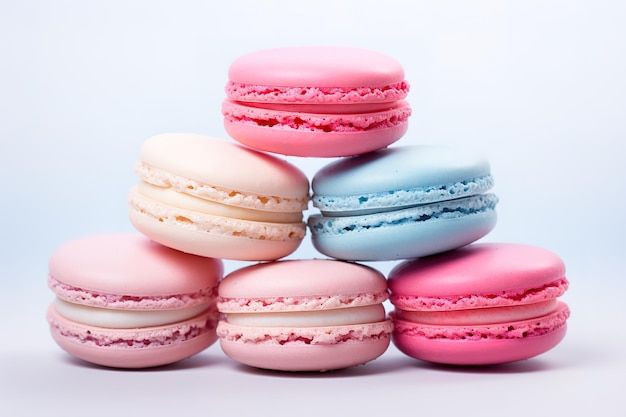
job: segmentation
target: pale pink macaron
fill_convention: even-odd
[[[357,264],[331,260],[312,259],[308,260],[287,260],[253,265],[232,272],[220,283],[218,308],[226,317],[219,322],[217,331],[223,351],[231,358],[243,364],[264,369],[287,371],[324,371],[359,365],[374,360],[385,352],[390,343],[392,323],[386,316],[383,302],[388,299],[387,283],[383,275],[374,269]]]
[[[142,144],[140,161],[136,164],[136,172],[142,181],[129,194],[129,217],[136,229],[151,239],[169,247],[196,255],[225,259],[252,261],[274,260],[289,255],[298,248],[305,235],[306,227],[303,221],[303,212],[309,205],[309,182],[304,173],[288,162],[268,154],[256,151],[225,140],[197,134],[159,134],[148,139]]]
[[[217,285],[223,274],[222,260],[186,254],[157,244],[138,234],[107,234],[87,237],[69,242],[57,249],[50,258],[48,284],[57,297],[48,309],[47,316],[53,338],[62,349],[85,361],[110,367],[129,368],[153,367],[173,363],[201,352],[217,340],[216,331],[218,316],[216,305]]]
[[[306,46],[259,50],[242,56],[231,63],[228,73],[229,80],[226,86],[227,99],[222,104],[226,132],[234,139],[253,148],[286,155],[320,157],[334,157],[356,155],[386,147],[403,136],[407,129],[411,109],[406,99],[409,89],[402,65],[390,56],[374,51],[359,48]]]
[[[527,359],[546,352],[554,347],[564,338],[569,310],[566,304],[556,299],[569,288],[562,259],[550,251],[532,246],[515,244],[484,243],[472,245],[443,254],[406,261],[396,266],[389,275],[390,299],[396,309],[391,313],[394,323],[393,341],[398,348],[409,356],[429,362],[457,365],[483,365],[504,363]]]

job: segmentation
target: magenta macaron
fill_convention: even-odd
[[[69,242],[57,249],[50,258],[48,284],[57,297],[48,309],[47,318],[53,338],[62,349],[85,361],[110,367],[129,368],[142,368],[169,364],[197,354],[215,342],[218,315],[216,307],[217,285],[223,274],[222,260],[191,255],[165,247],[137,234],[107,234],[87,237]]]
[[[383,302],[388,299],[387,283],[383,275],[374,269],[357,264],[331,260],[311,259],[307,260],[289,260],[258,264],[242,268],[227,275],[220,284],[218,310],[226,315],[219,323],[217,330],[222,350],[232,359],[246,365],[265,369],[287,371],[325,371],[359,365],[374,360],[385,352],[391,341],[392,323],[386,316]]]
[[[233,61],[229,68],[225,100],[222,107],[225,129],[232,138],[248,146],[264,151],[294,156],[335,157],[360,154],[386,147],[403,136],[407,129],[411,108],[405,99],[409,90],[403,68],[398,61],[382,53],[365,49],[345,47],[323,47],[309,46],[266,49],[246,54]]]
[[[566,304],[557,299],[568,287],[564,265],[561,259],[550,251],[532,246],[515,244],[484,243],[471,245],[439,255],[405,261],[396,266],[389,274],[390,300],[395,307],[391,315],[394,322],[393,343],[408,356],[430,362],[454,365],[483,365],[504,363],[527,359],[546,352],[554,347],[564,338],[569,310]]]

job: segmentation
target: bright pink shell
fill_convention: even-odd
[[[71,302],[99,307],[142,310],[179,308],[211,302],[216,296],[215,289],[223,273],[222,260],[191,255],[165,247],[137,234],[105,234],[86,237],[68,242],[55,251],[49,261],[49,285],[58,297]]]
[[[226,88],[227,96],[233,100],[251,102],[302,103],[370,102],[392,102],[406,97],[409,88],[404,78],[404,71],[400,63],[387,55],[374,51],[364,49],[344,47],[292,47],[261,50],[241,56],[230,65],[228,73],[229,82]]]
[[[564,293],[568,286],[568,282],[565,277],[565,266],[560,258],[549,250],[527,245],[498,243],[472,244],[443,254],[406,261],[395,267],[389,275],[389,285],[392,303],[398,308],[406,310],[446,310],[526,304],[553,299]]]
[[[471,245],[442,254],[403,262],[391,271],[389,278],[391,301],[396,308],[391,314],[394,323],[393,342],[405,354],[418,359],[432,362],[457,365],[482,365],[503,363],[525,359],[544,353],[558,344],[565,337],[567,319],[570,313],[567,305],[555,299],[568,288],[564,264],[558,256],[547,250],[527,245],[487,243]],[[412,314],[411,312],[438,312],[439,320],[425,319],[424,315],[433,313]],[[524,311],[522,316],[512,320],[509,314],[515,311]],[[546,312],[545,306],[552,306]]]

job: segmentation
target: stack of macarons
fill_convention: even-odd
[[[144,141],[135,170],[140,181],[128,194],[130,221],[139,234],[93,236],[63,245],[50,259],[49,285],[57,297],[47,313],[53,337],[62,348],[83,360],[106,366],[133,368],[163,365],[194,355],[219,340],[223,352],[235,361],[254,367],[286,371],[327,371],[366,363],[382,356],[392,341],[407,355],[427,361],[470,365],[507,362],[535,356],[555,346],[564,336],[568,308],[556,299],[567,287],[562,261],[548,251],[520,245],[475,244],[495,227],[497,197],[490,192],[493,182],[488,161],[471,150],[429,145],[405,146],[394,144],[406,134],[411,108],[406,98],[410,89],[400,62],[384,54],[359,48],[324,47],[263,49],[237,58],[229,68],[222,109],[225,131],[236,142],[199,134],[159,134]],[[333,158],[310,179],[297,167],[281,156]],[[327,259],[282,259],[296,252],[309,230],[314,248]],[[374,268],[361,263],[371,261],[400,261],[388,278]],[[223,259],[251,263],[223,276]],[[387,315],[383,303],[389,300],[396,309]],[[310,203],[319,211],[304,219]]]

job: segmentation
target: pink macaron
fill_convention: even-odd
[[[165,247],[137,234],[107,234],[87,237],[69,242],[57,249],[50,258],[48,284],[57,297],[48,309],[47,316],[53,338],[62,349],[85,361],[110,367],[129,368],[153,367],[172,363],[199,353],[217,340],[216,327],[218,316],[216,307],[217,285],[223,274],[222,260],[187,254]]]
[[[387,283],[383,275],[374,269],[357,264],[331,260],[312,259],[308,260],[286,260],[248,266],[230,273],[220,284],[218,308],[226,317],[219,322],[217,331],[223,351],[231,358],[243,364],[264,369],[288,371],[324,371],[359,365],[373,360],[385,352],[390,343],[392,323],[386,316],[383,302],[388,299]]]
[[[356,155],[386,147],[403,136],[407,129],[411,109],[405,98],[410,90],[399,61],[381,53],[364,49],[344,47],[310,47],[289,47],[261,50],[244,55],[232,62],[228,72],[229,81],[226,86],[227,97],[222,106],[226,133],[241,143],[260,150],[293,156],[332,157]]]
[[[436,363],[456,365],[482,365],[506,363],[530,358],[552,349],[564,338],[569,310],[566,304],[556,299],[569,288],[562,259],[549,251],[530,245],[485,243],[472,245],[439,255],[405,261],[395,267],[389,275],[390,299],[395,308],[391,315],[394,322],[393,342],[405,354],[418,359]]]

